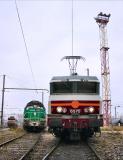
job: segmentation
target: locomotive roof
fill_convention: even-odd
[[[26,106],[27,107],[33,105],[39,105],[40,107],[44,107],[43,103],[42,103],[39,101],[34,100],[29,102],[28,102]]]
[[[66,81],[84,81],[95,82],[99,82],[98,78],[95,76],[82,76],[76,75],[72,75],[70,76],[56,76],[51,79],[51,82],[55,82]]]

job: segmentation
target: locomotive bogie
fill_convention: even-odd
[[[48,125],[50,128],[55,127],[71,128],[75,123],[77,127],[77,128],[81,128],[94,127],[102,126],[103,124],[103,119],[102,115],[93,115],[92,117],[92,114],[90,118],[90,116],[83,117],[85,118],[81,117],[74,117],[74,118],[71,116],[64,118],[62,116],[56,117],[56,115],[48,115]]]
[[[25,130],[30,131],[39,131],[43,130],[46,126],[46,122],[45,121],[39,122],[41,121],[25,121],[23,126]]]
[[[91,137],[94,133],[100,131],[99,129],[103,124],[103,122],[102,115],[96,115],[86,116],[82,117],[84,116],[76,117],[70,116],[66,118],[65,119],[62,115],[58,117],[58,115],[56,116],[57,115],[52,116],[54,115],[48,115],[48,122],[49,130],[53,132],[56,136],[68,135],[72,137],[73,137],[73,134],[75,137],[75,133],[79,134],[81,136],[83,135],[87,137]]]

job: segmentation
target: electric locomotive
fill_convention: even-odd
[[[81,58],[80,56],[67,56],[65,57],[70,63],[70,60],[72,60],[71,71],[71,75],[69,76],[56,76],[51,79],[50,84],[50,94],[49,98],[48,115],[48,123],[49,131],[53,133],[55,136],[62,137],[69,139],[79,139],[82,137],[86,138],[90,137],[96,132],[100,132],[100,127],[103,126],[103,118],[101,112],[101,100],[99,92],[100,84],[98,78],[94,76],[81,76],[77,74],[75,68],[75,63],[76,65],[78,59],[82,59]]]
[[[23,128],[28,131],[40,131],[46,127],[46,111],[44,106],[41,102],[37,101],[29,101],[31,102],[27,103],[26,107],[24,109],[24,117]]]

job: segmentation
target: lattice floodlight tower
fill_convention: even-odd
[[[109,56],[108,52],[109,48],[108,46],[107,31],[107,23],[109,22],[110,14],[107,15],[102,13],[101,11],[95,19],[98,25],[99,25],[100,37],[100,49],[101,65],[101,69],[102,85],[102,108],[104,119],[103,117],[104,122],[104,126],[108,126],[110,124],[111,116],[111,101],[110,84],[110,77],[109,60]]]
[[[64,60],[64,59],[68,60],[70,71],[71,76],[72,75],[76,75],[78,73],[76,71],[78,60],[82,60],[85,61],[85,58],[81,56],[66,56],[64,57],[60,60]]]

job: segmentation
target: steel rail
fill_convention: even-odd
[[[60,139],[57,144],[51,148],[51,150],[44,156],[42,160],[48,160],[49,156],[57,149],[61,142]]]
[[[23,156],[20,156],[22,157],[17,160],[24,160],[29,154],[33,149],[38,142],[40,138],[40,135],[39,135],[36,141],[26,152],[26,154],[25,152]]]
[[[0,128],[0,132],[3,132],[9,130],[9,128]]]
[[[87,144],[88,146],[95,155],[98,160],[102,160],[101,156],[99,156],[99,155],[93,147],[88,143]]]
[[[2,147],[2,146],[7,144],[11,142],[24,136],[25,134],[26,133],[22,134],[22,135],[11,139],[0,144],[0,147]]]

